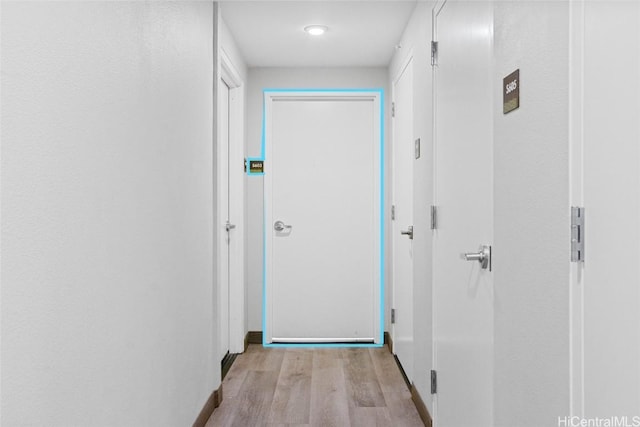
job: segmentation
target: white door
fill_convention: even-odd
[[[243,165],[244,155],[244,88],[242,78],[222,49],[220,56],[220,76],[217,87],[217,123],[216,135],[217,139],[216,162],[217,216],[217,259],[218,315],[220,350],[223,356],[228,350],[231,354],[244,352],[244,340],[246,332],[245,319],[244,248],[243,220],[244,216],[244,182],[245,178]]]
[[[584,236],[584,262],[572,263],[572,295],[573,415],[591,418],[628,417],[626,425],[640,425],[640,78],[640,2],[602,2],[588,1],[573,5],[582,39],[574,39],[574,71],[572,78],[577,98],[572,110],[573,140],[572,204],[585,207]]]
[[[220,237],[219,241],[219,270],[218,275],[220,279],[219,287],[220,291],[218,303],[221,321],[219,326],[220,348],[220,360],[224,357],[229,349],[229,317],[230,253],[229,249],[232,230],[229,221],[229,208],[230,204],[229,181],[229,108],[229,96],[230,90],[224,80],[220,80],[219,84],[220,128],[220,137],[218,151],[219,158],[217,163],[219,168],[218,175],[219,182],[217,187],[221,190],[218,198],[219,226],[218,232]]]
[[[413,166],[415,155],[413,136],[413,98],[412,94],[413,82],[413,61],[411,57],[395,82],[393,87],[394,101],[393,136],[393,232],[392,236],[393,250],[393,306],[395,317],[392,327],[393,337],[393,351],[399,360],[409,380],[413,380],[413,242],[411,233],[413,225]]]
[[[489,264],[484,269],[479,261],[463,259],[462,253],[480,253],[480,245],[490,246],[493,240],[492,123],[491,81],[492,11],[489,2],[447,2],[441,10],[436,4],[437,20],[438,61],[434,68],[435,124],[435,178],[437,214],[437,226],[434,236],[434,363],[437,376],[437,393],[435,397],[435,425],[439,427],[492,427],[493,360],[493,282]]]
[[[380,98],[378,92],[350,95],[338,92],[266,92],[265,185],[266,285],[265,336],[268,342],[284,343],[299,342],[381,342],[380,315],[381,261],[381,165]]]

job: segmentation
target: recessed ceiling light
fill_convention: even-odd
[[[311,35],[317,36],[320,35],[324,34],[328,29],[328,27],[320,25],[311,25],[304,28],[304,31]]]

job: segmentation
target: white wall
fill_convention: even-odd
[[[2,3],[2,332],[2,425],[32,425],[175,426],[192,424],[209,395],[220,384],[220,365],[210,357],[215,342],[213,276],[213,218],[212,121],[213,31],[212,4],[203,2]]]
[[[414,280],[413,288],[414,308],[414,384],[432,415],[433,408],[430,396],[430,371],[432,367],[432,234],[430,228],[430,207],[433,202],[433,144],[432,71],[430,63],[431,17],[432,2],[420,2],[416,7],[400,42],[402,48],[397,50],[389,66],[389,76],[391,80],[395,79],[409,56],[413,54],[414,68],[413,91],[413,114],[414,120],[413,139],[421,138],[421,157],[414,162],[414,233],[413,250],[414,268],[413,272]]]
[[[247,91],[247,128],[246,153],[247,157],[259,157],[261,153],[261,140],[263,97],[263,89],[271,88],[385,88],[385,116],[389,109],[388,77],[386,68],[250,68]],[[247,199],[246,210],[247,214],[246,243],[247,247],[248,317],[248,329],[252,331],[262,331],[263,251],[263,180],[261,176],[248,176],[247,181]],[[387,166],[390,153],[388,141],[389,129],[388,123],[385,123],[386,135],[385,134]],[[387,217],[386,227],[387,261],[389,258],[389,235],[390,223]],[[390,275],[387,267],[385,282],[389,283]],[[387,182],[385,196],[388,201],[389,186]],[[386,176],[388,181],[389,174],[387,169]],[[269,169],[267,163],[264,169]],[[388,326],[388,319],[384,320]]]
[[[528,426],[557,425],[557,416],[569,415],[569,262],[568,125],[569,27],[568,2],[527,1],[523,2],[494,2],[495,21],[494,189],[495,199],[494,203],[495,353],[495,426]],[[520,109],[506,115],[502,114],[502,78],[520,68]]]

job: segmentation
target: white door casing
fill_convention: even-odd
[[[265,288],[264,335],[265,343],[382,343],[381,290],[383,284],[382,243],[383,236],[381,200],[382,180],[381,91],[275,91],[265,91]],[[289,227],[277,232],[273,225],[278,221]]]
[[[434,110],[435,203],[437,207],[437,227],[434,234],[433,285],[434,332],[434,367],[437,373],[437,392],[434,396],[434,423],[440,427],[489,427],[493,425],[493,278],[489,268],[482,270],[480,262],[463,260],[462,253],[478,252],[480,245],[491,245],[493,240],[493,181],[492,60],[492,7],[487,2],[439,2],[434,8],[434,38],[438,43],[437,65],[433,68]]]
[[[571,332],[571,416],[594,418],[627,417],[628,426],[640,420],[640,403],[640,101],[640,3],[620,1],[613,2],[577,1],[570,4],[572,32],[570,48],[570,196],[572,205],[584,207],[584,262],[572,262],[570,266]]]
[[[244,352],[245,322],[244,245],[244,173],[243,165],[244,157],[244,82],[224,49],[220,49],[220,61],[217,73],[220,77],[217,82],[217,99],[216,158],[217,224],[217,249],[216,253],[217,271],[217,312],[219,331],[219,355],[223,358],[227,351],[231,353],[240,353]],[[236,227],[226,232],[227,221]]]
[[[413,334],[413,240],[400,233],[413,227],[413,166],[415,155],[415,148],[413,138],[413,57],[411,53],[393,84],[394,116],[392,120],[393,126],[393,202],[395,219],[392,220],[393,267],[392,271],[393,307],[395,311],[395,321],[392,326],[393,340],[393,351],[399,359],[408,379],[412,380],[414,367]]]
[[[220,190],[218,198],[219,222],[219,253],[218,257],[219,293],[218,307],[220,319],[219,328],[220,353],[218,358],[222,359],[229,350],[229,287],[229,278],[230,243],[232,230],[227,230],[227,223],[229,223],[229,109],[229,87],[222,79],[219,83],[219,120],[220,138],[218,142],[218,153],[219,157],[218,166],[219,186]]]

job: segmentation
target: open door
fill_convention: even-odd
[[[413,380],[414,358],[413,332],[414,326],[413,306],[414,302],[413,295],[413,215],[414,211],[413,198],[413,169],[415,158],[413,134],[413,58],[411,54],[393,84],[393,147],[393,197],[392,220],[393,269],[392,273],[393,305],[392,332],[393,352],[398,359],[409,381]]]
[[[493,283],[491,268],[491,247],[493,239],[493,138],[491,81],[492,57],[492,10],[489,2],[439,2],[434,9],[434,40],[438,42],[437,62],[434,66],[435,182],[435,196],[437,208],[437,227],[434,234],[434,360],[437,388],[434,417],[436,425],[450,427],[491,427],[493,423]]]

